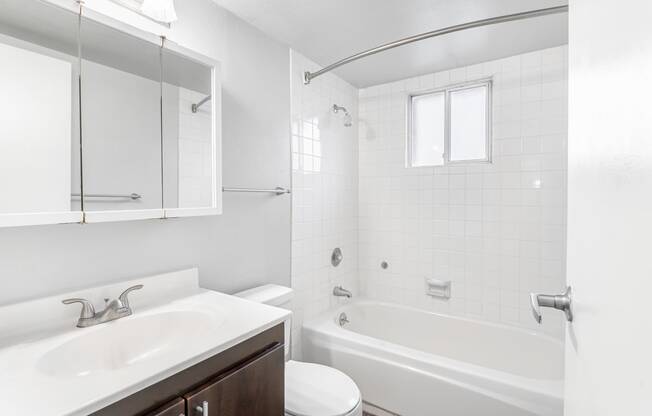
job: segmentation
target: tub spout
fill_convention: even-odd
[[[352,293],[348,290],[345,289],[341,286],[335,286],[333,290],[333,295],[339,297],[353,298],[352,297]]]

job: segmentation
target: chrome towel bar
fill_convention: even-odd
[[[291,190],[286,188],[278,187],[274,189],[269,189],[247,188],[243,188],[223,187],[223,192],[232,192],[255,193],[272,193],[278,195],[288,194],[291,193]]]
[[[84,198],[114,198],[127,199],[137,200],[142,198],[142,195],[135,193],[129,194],[84,194]],[[77,197],[81,197],[81,194],[77,193],[74,193],[70,196]]]

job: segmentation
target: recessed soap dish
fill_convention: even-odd
[[[426,288],[426,294],[430,296],[445,299],[449,299],[451,296],[451,281],[445,281],[432,278],[425,278]]]

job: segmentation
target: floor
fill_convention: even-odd
[[[361,416],[401,416],[401,415],[386,410],[369,404],[365,402],[365,405],[363,411],[363,415]]]
[[[400,416],[400,415],[388,412],[382,411],[383,410],[378,410],[378,414],[372,413],[371,413],[368,411],[363,411],[363,415],[361,416]]]

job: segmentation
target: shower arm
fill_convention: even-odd
[[[196,104],[192,104],[191,108],[193,113],[196,113],[202,105],[212,99],[212,95],[208,95]]]
[[[333,104],[332,109],[333,113],[338,114],[341,110],[344,114],[344,126],[347,127],[351,127],[352,125],[352,118],[349,112],[345,107],[337,105],[338,104]]]
[[[423,33],[392,42],[361,52],[338,61],[317,71],[313,72],[308,71],[304,72],[304,85],[310,84],[311,80],[331,71],[339,67],[366,57],[398,47],[423,40],[464,30],[491,25],[508,22],[568,12],[568,5],[560,6],[529,11],[474,21],[456,25]]]
[[[345,107],[334,104],[332,108],[334,113],[339,113],[337,112],[342,111],[346,114],[344,115],[349,115],[349,113],[347,109]]]

